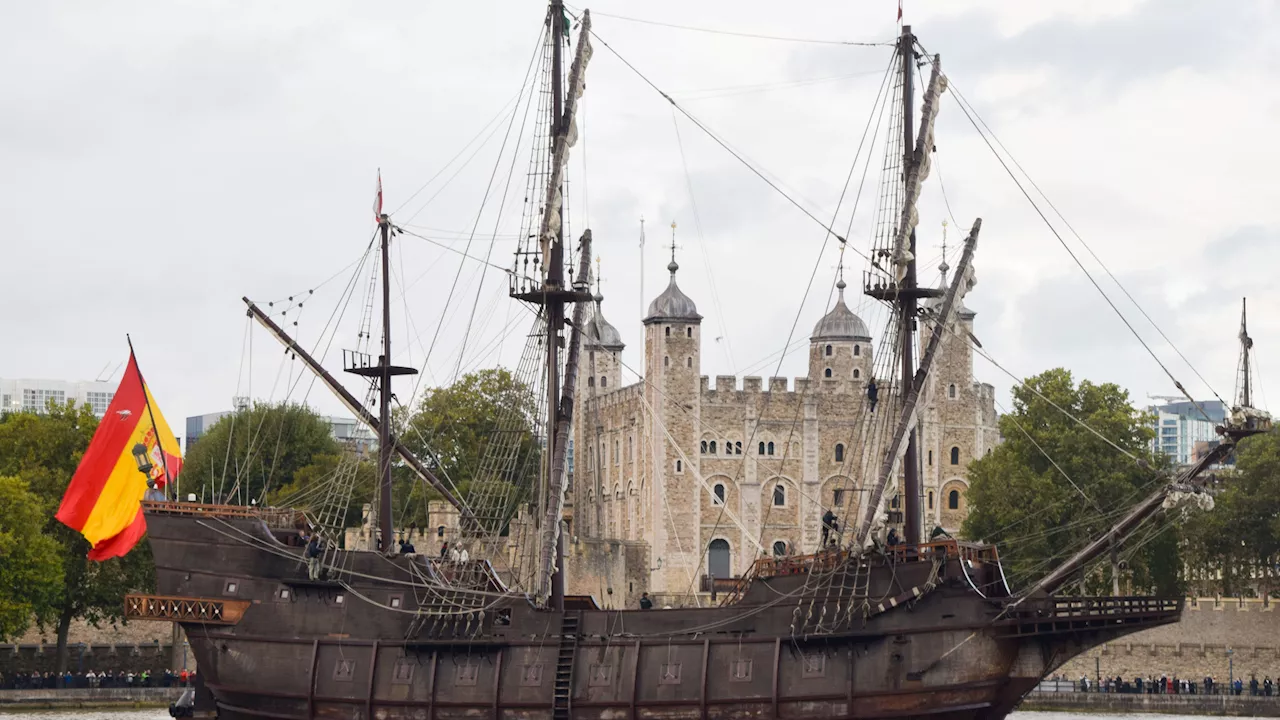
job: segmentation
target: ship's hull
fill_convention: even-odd
[[[1008,608],[1008,600],[990,597],[1004,587],[995,569],[957,558],[874,564],[864,577],[828,573],[823,584],[807,572],[755,581],[732,606],[644,611],[571,610],[561,614],[537,609],[519,597],[491,595],[482,608],[458,612],[450,600],[421,587],[426,560],[352,552],[337,559],[341,582],[309,581],[301,550],[281,543],[261,520],[147,512],[160,595],[234,601],[246,608],[234,624],[182,623],[221,718],[306,718],[452,720],[591,720],[929,718],[984,719],[1005,717],[1043,676],[1085,648],[1144,627],[1177,620],[1177,608],[1134,604],[1135,611],[1085,610],[1064,614]],[[850,589],[860,581],[874,604],[850,601]]]

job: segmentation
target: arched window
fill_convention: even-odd
[[[833,355],[833,349],[832,345],[828,344],[825,347],[824,354],[829,357]]]
[[[774,455],[774,443],[771,441],[766,444],[767,453],[766,454],[770,456]]]
[[[671,329],[668,325],[665,329],[665,336],[670,337],[671,333]]]
[[[717,453],[717,445],[716,441],[712,440],[709,444],[709,454],[713,455]]]
[[[787,547],[785,541],[775,541],[772,547],[773,553],[775,557],[781,557],[787,555]]]
[[[948,495],[948,509],[953,510],[959,510],[959,501],[960,495],[958,490],[951,490]]]
[[[692,368],[692,357],[690,356],[691,357],[687,357],[687,366],[688,368]]]
[[[934,492],[929,490],[927,498],[928,505],[928,509],[932,510],[934,506]]]
[[[842,507],[844,503],[844,499],[845,489],[833,489],[832,503],[833,507]]]
[[[956,384],[950,384],[948,388],[948,397],[952,399],[956,398]]]
[[[860,356],[860,346],[855,344],[853,354],[855,357]]]
[[[859,379],[860,377],[860,370],[856,368],[853,371],[853,378],[855,379]]]
[[[929,466],[933,466],[933,451],[929,449],[927,456],[927,461]]]
[[[600,381],[600,386],[602,387],[606,387],[607,385],[607,377],[605,376],[601,376]]]
[[[950,451],[950,465],[959,465],[960,461],[960,449],[957,447],[952,447]]]
[[[731,575],[730,562],[730,545],[725,539],[715,539],[708,545],[708,574],[716,578],[727,578]]]
[[[670,362],[669,357],[670,356],[664,356],[664,367],[669,367]]]
[[[713,504],[718,505],[723,505],[725,501],[725,486],[721,483],[717,483],[713,489],[714,495]]]
[[[700,442],[700,451],[702,454],[706,454],[708,450],[708,442],[704,440]]]
[[[442,525],[437,527],[437,537],[444,537],[445,531],[445,526]]]
[[[734,455],[742,455],[742,443],[739,441],[734,443]]]
[[[836,462],[844,462],[844,449],[845,449],[843,444],[838,444],[835,446],[835,450],[834,457]]]
[[[758,448],[758,455],[764,455],[766,447],[764,441],[760,441]]]
[[[588,386],[590,387],[594,387],[595,385],[595,380],[594,376],[588,378]]]
[[[619,465],[621,460],[620,445],[620,441],[615,440],[614,454],[613,456],[615,465]]]
[[[900,496],[896,494],[891,498],[891,509],[900,509]]]
[[[780,484],[774,486],[773,495],[773,505],[779,507],[785,506],[786,502],[786,491],[784,486]]]
[[[675,462],[675,469],[676,473],[682,473],[683,469],[682,460],[678,459]]]
[[[830,378],[833,376],[833,372],[831,368],[826,368],[824,371],[824,377],[826,378]]]
[[[691,326],[686,328],[687,337],[691,338],[692,336],[692,330]]]

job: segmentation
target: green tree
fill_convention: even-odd
[[[10,640],[24,632],[30,625],[37,613],[53,606],[62,580],[58,542],[41,532],[47,518],[45,505],[29,488],[27,482],[19,478],[0,476],[0,640]]]
[[[16,413],[0,416],[0,475],[14,476],[24,480],[43,505],[42,534],[56,543],[61,564],[59,586],[50,601],[35,606],[36,620],[43,627],[55,626],[58,640],[57,668],[60,673],[67,665],[67,637],[72,620],[82,618],[93,624],[123,621],[123,596],[129,592],[150,591],[154,586],[154,570],[149,546],[144,542],[124,557],[97,563],[86,558],[91,546],[80,533],[61,524],[53,516],[99,423],[87,405],[51,403],[46,413]]]
[[[1014,589],[1029,584],[1071,556],[1086,543],[1104,534],[1125,511],[1156,487],[1159,465],[1149,449],[1153,434],[1150,418],[1132,407],[1127,392],[1113,384],[1076,383],[1065,368],[1046,371],[1013,389],[1013,411],[999,418],[1003,442],[989,454],[968,464],[970,513],[961,530],[965,537],[998,543],[1007,576]],[[1144,528],[1120,548],[1132,572],[1134,588],[1169,594],[1181,593],[1176,525],[1162,519]],[[1110,593],[1111,567],[1105,562],[1099,571],[1090,574],[1088,591]],[[1144,461],[1140,465],[1053,406],[1068,412],[1114,444]]]
[[[450,386],[428,390],[409,420],[401,440],[420,458],[436,471],[439,476],[456,484],[480,518],[500,524],[508,520],[518,504],[528,500],[539,476],[541,453],[535,433],[540,405],[533,392],[505,368],[493,368],[466,374]],[[503,459],[488,469],[494,472],[481,474],[487,451]],[[423,501],[434,495],[423,493]],[[501,443],[502,447],[490,447],[494,443]]]
[[[195,492],[207,501],[217,500],[247,504],[251,501],[263,502],[269,492],[293,484],[298,472],[332,457],[334,464],[341,451],[341,445],[332,436],[328,422],[308,407],[296,404],[258,404],[219,419],[189,450],[183,468],[183,492]]]
[[[1192,518],[1186,530],[1186,547],[1189,565],[1197,576],[1211,579],[1211,585],[1203,590],[1229,595],[1275,594],[1280,588],[1277,584],[1277,564],[1280,560],[1280,433],[1273,432],[1244,439],[1238,448],[1235,473],[1224,473],[1222,487],[1215,499],[1215,509]]]

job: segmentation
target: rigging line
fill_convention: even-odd
[[[1088,496],[1084,491],[1048,453],[1022,425],[997,401],[994,402],[1016,427],[1054,467],[1082,497],[1100,513],[1104,511],[1098,506],[1097,502]]]
[[[429,179],[389,214],[393,216],[403,209],[441,175],[481,137],[486,134],[495,123],[499,123],[508,112],[508,108],[513,102],[518,103],[519,95],[509,99],[502,105],[498,112],[448,161]],[[541,35],[539,35],[539,45],[541,42]]]
[[[871,134],[873,147],[867,148],[867,158],[864,162],[864,169],[855,198],[854,204],[846,231],[846,237],[851,234],[852,228],[871,164],[871,152],[874,146],[874,141],[880,134],[880,128],[889,105],[887,96],[885,92],[896,65],[896,56],[891,56],[883,79],[866,126],[864,129],[850,174],[856,166],[856,161],[871,125],[871,119],[876,118],[875,127]],[[878,113],[876,109],[878,105],[883,105]],[[850,180],[846,179],[846,188]]]
[[[316,342],[311,352],[314,358],[327,331],[331,334],[323,352],[316,360],[322,363],[338,333],[338,327],[354,295],[363,265],[367,263],[372,253],[377,245],[378,229],[374,228],[364,256],[360,264],[353,273],[349,282],[333,311],[318,335]],[[303,397],[303,403],[305,403],[319,376],[312,372],[312,378]],[[289,391],[289,396],[301,381],[301,373],[294,385]],[[341,299],[345,296],[346,300]]]
[[[497,240],[497,232],[501,224],[502,214],[509,195],[515,164],[520,155],[519,150],[519,139],[523,134],[528,121],[534,93],[531,88],[527,87],[542,46],[542,34],[528,65],[517,100],[517,111],[519,107],[519,98],[529,89],[525,112],[521,122],[506,179],[503,185],[503,190],[495,218],[494,234],[488,245],[484,262],[491,265],[490,259]],[[515,112],[509,123],[492,170],[488,183],[464,250],[464,255],[470,248],[480,221],[514,126],[516,117],[519,113]],[[467,341],[473,326],[476,308],[479,304],[486,274],[480,273],[475,297],[462,338],[454,374],[454,381],[459,377],[465,354]],[[448,298],[452,299],[453,292],[452,287]],[[415,396],[419,383],[415,383]],[[459,275],[455,275],[454,287]],[[433,337],[432,347],[435,341]]]
[[[292,309],[297,303],[292,302],[292,297],[305,296],[313,293],[333,280],[345,273],[360,261],[363,256],[359,256],[345,266],[324,280],[308,289],[294,293],[278,300],[270,301],[265,301],[269,308],[276,303],[282,303],[289,302],[292,304],[286,309]],[[279,314],[272,314],[268,313],[268,316],[278,316]],[[261,300],[257,304],[262,305]]]
[[[678,120],[673,107],[672,112],[673,125],[683,168],[699,241],[699,247],[703,255],[713,299],[720,324],[720,329],[725,342],[725,350],[731,368],[735,368],[734,373],[736,375],[736,365],[734,361],[725,319],[714,276],[713,265],[708,254],[700,216],[683,146],[678,124]]]
[[[955,217],[952,211],[946,191],[941,169],[938,160],[938,155],[935,149],[931,156],[931,162],[936,173],[944,203],[949,217],[958,230],[965,231]]]
[[[686,101],[697,101],[714,99],[804,87],[829,82],[845,81],[877,74],[880,70],[874,70],[842,75],[764,83],[734,85],[714,88],[703,88],[672,92],[673,97]]]
[[[683,25],[671,23],[612,14],[593,10],[592,15],[596,17],[604,17],[642,24],[696,32],[763,40],[812,44],[849,46],[856,47],[892,47],[895,43],[889,42],[850,41],[827,39],[813,39],[796,37],[778,36]]]
[[[469,254],[464,251],[455,249],[444,243],[436,239],[421,235],[396,224],[396,229],[404,234],[409,235],[437,246],[466,258],[502,272],[507,275],[516,275],[511,269]],[[517,278],[531,280],[530,278],[521,278]]]
[[[842,244],[870,262],[871,258],[855,247],[849,244],[846,239],[828,225],[824,223],[811,211],[785,191],[742,155],[737,152],[648,78],[604,40],[592,28],[591,35],[633,72],[646,84],[664,98],[677,110],[777,193],[826,231],[828,237],[833,236]]]
[[[1020,181],[1001,155],[994,147],[987,133],[983,133],[984,122],[981,128],[975,119],[976,109],[971,115],[968,104],[948,76],[949,85],[962,111],[1009,176],[1060,244],[1094,287],[1141,345],[1180,391],[1188,398],[1207,419],[1212,420],[1206,411],[1191,395],[1181,382],[1177,379],[1154,351],[1136,330],[1132,324],[1111,298],[1102,288],[1077,255],[1070,247]],[[1107,273],[1159,333],[1175,350],[1202,381],[1205,381],[1179,350],[1169,341],[1167,337],[1136,302],[1109,270],[1099,262]],[[1081,240],[1082,245],[1097,259],[1092,250]],[[1206,386],[1221,400],[1216,391],[1206,382]],[[1069,223],[1064,222],[1070,228]]]

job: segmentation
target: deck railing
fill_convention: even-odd
[[[220,517],[239,517],[260,518],[273,528],[286,528],[293,527],[304,520],[303,514],[299,511],[289,508],[276,508],[252,506],[211,504],[165,501],[143,501],[142,506],[148,512],[174,515]]]

